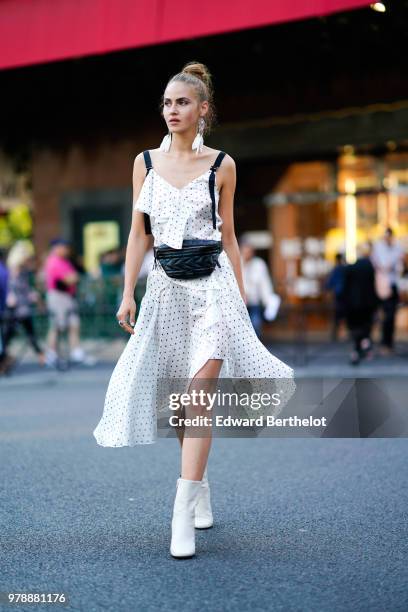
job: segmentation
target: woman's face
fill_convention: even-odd
[[[196,129],[198,120],[200,116],[204,116],[208,108],[208,102],[199,103],[194,90],[192,87],[181,82],[172,82],[166,89],[164,94],[163,111],[163,116],[166,122],[168,129],[172,132],[182,132],[192,128]]]

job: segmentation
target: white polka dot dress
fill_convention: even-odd
[[[99,446],[118,447],[154,443],[157,438],[157,391],[159,378],[192,378],[210,358],[223,359],[219,378],[281,378],[287,399],[294,393],[293,369],[270,353],[257,337],[239,289],[228,255],[223,251],[219,258],[220,268],[216,267],[210,276],[197,279],[182,280],[170,278],[159,265],[151,269],[147,278],[146,291],[140,305],[135,327],[112,373],[107,389],[102,417],[93,433]],[[219,190],[215,183],[216,213],[216,230],[213,227],[209,186],[210,169],[180,189],[173,186],[152,168],[146,177],[134,209],[149,214],[155,247],[163,243],[176,249],[181,248],[183,240],[194,238],[220,241],[222,220],[218,213]]]

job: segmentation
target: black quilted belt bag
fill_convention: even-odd
[[[213,272],[216,266],[221,267],[218,261],[219,256],[223,250],[221,241],[197,239],[183,239],[182,249],[175,249],[164,244],[154,248],[154,253],[155,261],[154,268],[156,268],[158,262],[169,277],[177,279],[193,279],[208,276]]]

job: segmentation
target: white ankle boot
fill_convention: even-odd
[[[195,508],[202,481],[196,481],[179,478],[177,481],[176,495],[174,503],[172,522],[172,535],[171,539],[170,552],[173,557],[192,557],[195,553],[195,526],[194,522],[195,516]]]
[[[213,526],[213,517],[211,505],[210,491],[207,473],[207,467],[204,472],[199,494],[195,510],[195,528],[200,529],[206,529]]]

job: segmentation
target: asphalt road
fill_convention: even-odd
[[[266,611],[404,611],[408,609],[407,471],[408,439],[214,439],[209,468],[216,525],[213,529],[197,533],[197,556],[190,560],[174,560],[169,553],[171,512],[179,466],[177,441],[160,438],[157,444],[127,448],[108,449],[99,447],[91,434],[100,417],[109,371],[101,371],[100,379],[62,375],[36,383],[17,378],[0,387],[0,440],[2,475],[0,518],[2,550],[0,592],[65,592],[71,603],[66,607],[50,605],[1,606],[1,610],[145,611],[156,610]]]

